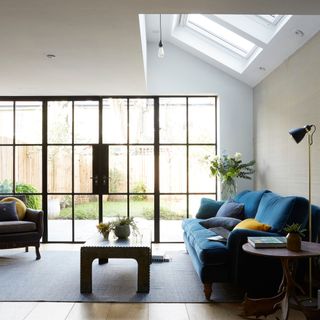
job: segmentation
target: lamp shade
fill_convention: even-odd
[[[306,127],[302,127],[304,128],[299,128],[291,129],[289,132],[289,133],[293,138],[296,142],[297,143],[298,143],[303,140],[304,137],[308,131]]]

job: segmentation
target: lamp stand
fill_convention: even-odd
[[[312,140],[312,136],[309,130],[308,135],[308,192],[309,210],[308,214],[309,226],[309,242],[312,242],[312,213],[311,196],[312,192],[311,185],[311,146],[313,142]],[[312,259],[310,256],[309,261],[309,295],[310,301],[312,298]]]

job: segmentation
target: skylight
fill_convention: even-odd
[[[249,58],[252,54],[258,47],[252,42],[248,40],[236,33],[216,22],[212,20],[201,14],[189,14],[187,17],[186,26],[187,26],[200,33],[211,40],[215,42],[245,58]]]
[[[261,19],[262,19],[267,22],[273,25],[275,25],[280,21],[283,16],[284,15],[256,15]]]

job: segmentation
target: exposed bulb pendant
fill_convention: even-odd
[[[161,17],[161,13],[160,15],[160,39],[158,47],[159,47],[158,50],[158,56],[159,58],[163,58],[164,56],[164,50],[162,40],[162,30]]]

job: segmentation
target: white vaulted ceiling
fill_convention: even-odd
[[[255,13],[320,14],[320,2],[305,0],[280,1],[276,0],[210,0],[161,0],[157,1],[143,0],[28,0],[0,0],[0,95],[64,95],[147,94],[146,85],[144,56],[143,51],[147,42],[140,40],[144,33],[140,31],[139,14],[169,14],[192,13],[222,14]],[[47,58],[46,54],[52,54],[57,57],[53,59]],[[147,30],[148,39],[152,41],[149,35],[150,30]],[[249,83],[246,79],[239,77],[243,81]],[[207,59],[199,55],[199,59]]]

